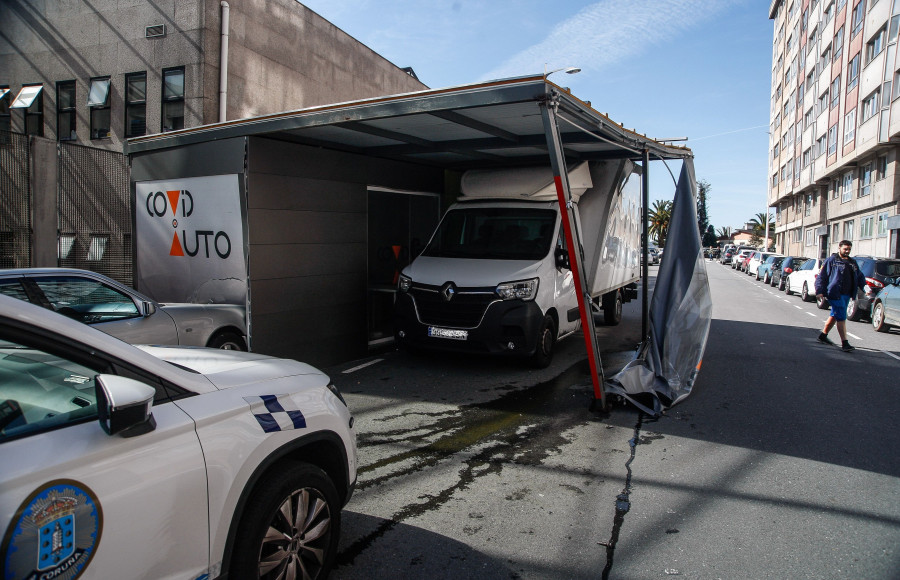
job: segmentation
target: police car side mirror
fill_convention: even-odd
[[[143,316],[148,317],[155,313],[157,309],[156,305],[152,302],[146,301],[142,303],[143,312]]]
[[[131,437],[155,430],[156,424],[151,411],[152,404],[155,394],[154,388],[136,380],[115,375],[99,375],[94,378],[100,425],[108,435],[120,434],[124,437]]]

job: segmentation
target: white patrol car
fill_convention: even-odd
[[[288,571],[300,577],[323,578],[333,562],[339,540],[341,508],[349,499],[356,481],[357,461],[353,419],[341,396],[321,371],[299,362],[243,352],[202,348],[136,347],[43,308],[0,295],[0,562],[3,579],[146,578],[275,578]]]

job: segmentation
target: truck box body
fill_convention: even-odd
[[[555,184],[549,166],[495,170],[475,170],[462,176],[463,197],[447,211],[423,252],[402,272],[395,314],[395,329],[398,343],[409,347],[534,356],[541,365],[546,362],[554,341],[580,328],[576,291],[568,261]],[[568,173],[576,221],[584,251],[584,276],[592,298],[606,309],[617,308],[618,312],[604,313],[609,321],[621,312],[621,303],[633,294],[624,290],[639,280],[640,250],[640,177],[630,160],[584,162]]]

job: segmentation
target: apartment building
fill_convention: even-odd
[[[126,138],[307,107],[426,89],[409,68],[402,70],[295,0],[167,0],[150,2],[143,0],[95,0],[87,1],[3,0],[0,4],[0,129],[120,151]]]
[[[775,244],[777,251],[790,255],[823,256],[835,251],[841,239],[853,240],[855,254],[899,257],[900,199],[900,62],[896,53],[900,28],[900,0],[771,0],[769,17],[773,22],[768,204],[775,215]]]

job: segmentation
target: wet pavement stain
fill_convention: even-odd
[[[348,566],[371,545],[403,521],[437,509],[452,499],[455,494],[468,488],[477,478],[500,473],[506,464],[538,465],[568,442],[561,433],[573,427],[586,424],[595,417],[589,412],[590,388],[585,386],[583,401],[573,397],[570,387],[577,384],[589,385],[590,378],[587,361],[581,361],[550,381],[519,390],[508,392],[489,402],[461,406],[458,411],[431,414],[435,420],[433,424],[389,431],[359,438],[359,448],[400,443],[410,449],[359,468],[358,493],[382,485],[393,479],[407,476],[431,467],[461,452],[478,447],[479,451],[464,460],[454,483],[437,493],[420,496],[418,502],[409,503],[384,520],[370,533],[356,540],[337,555],[336,566]],[[374,472],[394,467],[394,471],[377,476]],[[581,405],[583,412],[571,413]]]

